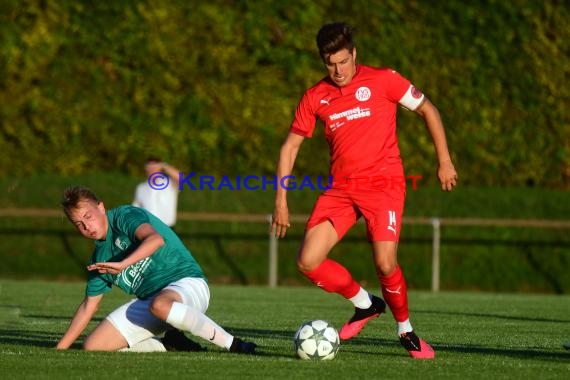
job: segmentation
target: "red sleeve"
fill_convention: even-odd
[[[312,137],[315,128],[316,120],[316,115],[312,106],[311,98],[309,90],[303,96],[300,101],[295,112],[295,116],[290,128],[290,132],[309,138]]]
[[[395,103],[399,102],[405,94],[411,85],[410,81],[394,70],[390,69],[385,69],[383,75],[384,73],[384,80],[387,84],[386,93],[389,99]]]

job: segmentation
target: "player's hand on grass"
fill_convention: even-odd
[[[283,207],[276,207],[272,216],[271,233],[275,235],[276,237],[281,238],[285,237],[287,229],[291,227],[289,220],[289,212],[287,206]]]
[[[104,262],[100,263],[97,263],[87,266],[87,269],[90,271],[96,270],[100,273],[118,274],[119,273],[124,269],[122,263],[118,262]]]
[[[450,161],[446,161],[441,163],[440,164],[438,170],[438,177],[440,181],[442,190],[445,191],[450,191],[456,186],[457,178],[457,173],[452,162]]]

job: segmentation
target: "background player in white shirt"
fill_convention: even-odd
[[[147,179],[139,184],[136,189],[133,204],[134,206],[144,208],[157,217],[171,228],[175,226],[177,218],[178,188],[180,171],[176,168],[155,157],[151,157],[146,160],[145,169]],[[150,187],[149,178],[156,175],[164,177],[160,172],[169,177],[167,178],[158,178],[158,184],[163,184],[168,180],[168,185],[162,189]]]

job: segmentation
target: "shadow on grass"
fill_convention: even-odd
[[[37,319],[56,320],[71,321],[72,316],[67,315],[65,316],[48,315],[38,314],[23,314],[22,317],[26,318]],[[106,318],[105,317],[97,316],[98,317],[94,317],[90,320],[93,322],[99,322]]]
[[[545,350],[490,347],[473,345],[453,345],[441,344],[430,342],[436,352],[440,353],[445,352],[463,354],[475,354],[489,356],[504,356],[519,360],[528,359],[532,359],[552,361],[567,361],[570,357],[570,352],[546,351]],[[389,347],[391,350],[380,354],[384,356],[407,356],[397,339],[357,338],[341,342],[342,350],[350,353],[375,356],[379,355],[377,350],[371,351],[366,349],[366,347],[376,346]],[[270,330],[237,328],[227,327],[228,331],[235,335],[243,338],[250,339],[255,342],[255,338],[262,339],[273,339],[286,340],[291,346],[294,332],[287,330]],[[275,352],[271,352],[271,347],[260,347],[260,354],[266,356],[290,357],[290,356],[276,353],[281,349],[275,347]],[[396,353],[391,351],[394,348],[402,349],[402,353]]]
[[[67,322],[71,321],[70,316],[62,316],[35,314],[23,314],[7,320],[0,322],[0,345],[16,345],[37,347],[54,348],[64,332],[54,332],[38,330],[23,329],[18,326],[21,326],[20,318],[25,318],[29,320],[43,320],[51,322],[63,321]],[[79,350],[82,346],[80,342],[76,342],[70,347]],[[97,317],[91,321],[98,323],[105,318]]]
[[[517,321],[532,322],[559,323],[570,323],[570,319],[561,319],[541,318],[525,317],[505,315],[498,314],[466,312],[437,311],[433,310],[428,310],[414,309],[414,313],[432,314],[443,315],[449,315],[464,316],[478,318],[492,318]]]
[[[550,361],[567,361],[570,357],[570,352],[496,347],[490,347],[474,345],[441,344],[431,341],[430,343],[438,353],[448,353],[482,355],[489,356],[502,356],[520,360],[531,359]],[[292,347],[293,331],[289,330],[239,328],[228,326],[227,331],[234,335],[246,340],[251,340],[259,345],[257,356],[267,357],[290,358],[294,357]],[[61,333],[33,330],[11,329],[4,326],[0,330],[0,345],[13,345],[46,348],[54,348]],[[376,356],[380,355],[397,357],[406,356],[405,352],[398,353],[393,351],[394,348],[402,350],[397,339],[357,338],[341,342],[342,351],[353,354]],[[265,346],[258,341],[262,339],[271,339],[284,342],[274,346]],[[382,354],[375,350],[367,350],[366,347],[377,347],[379,346],[391,349]],[[291,354],[283,354],[283,343],[291,346]],[[71,348],[80,349],[82,345],[76,341]],[[46,319],[61,319],[64,317],[52,317],[46,316]],[[35,315],[34,318],[42,318],[42,316]]]
[[[0,345],[13,345],[28,346],[50,348],[54,348],[61,336],[52,332],[9,329],[2,328],[0,331]],[[76,346],[80,348],[80,345]]]
[[[430,340],[430,344],[435,349],[437,358],[437,353],[445,352],[463,354],[476,354],[488,356],[503,356],[521,360],[524,359],[533,359],[555,361],[564,361],[570,359],[570,353],[562,352],[531,349],[506,348],[500,347],[493,347],[473,345],[439,344]],[[388,340],[369,338],[356,338],[343,343],[345,347],[348,346],[376,345],[396,347],[400,347],[398,340]],[[362,352],[357,350],[356,352]]]

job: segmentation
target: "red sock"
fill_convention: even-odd
[[[390,276],[380,276],[379,279],[381,284],[383,297],[393,314],[396,321],[399,322],[403,322],[409,318],[409,313],[407,295],[407,288],[404,276],[399,266],[396,269]]]
[[[326,259],[314,270],[303,274],[315,284],[328,292],[338,293],[347,299],[354,297],[360,289],[360,285],[354,280],[348,270],[338,263],[330,259]]]

